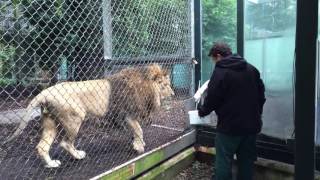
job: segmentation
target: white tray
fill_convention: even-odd
[[[188,111],[190,125],[205,125],[216,126],[217,122],[217,117],[214,111],[208,115],[204,117],[202,117],[202,118],[198,116],[198,110],[191,110],[193,111]]]

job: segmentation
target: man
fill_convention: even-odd
[[[237,180],[251,180],[253,177],[254,162],[256,159],[256,135],[261,131],[262,125],[261,117],[263,110],[263,106],[265,102],[265,97],[264,93],[265,89],[258,70],[238,55],[232,55],[232,51],[228,45],[224,43],[215,43],[209,53],[209,55],[216,64],[208,85],[207,94],[202,105],[198,107],[199,116],[203,117],[215,111],[218,117],[217,132],[215,143],[216,148],[215,175],[216,180],[232,180],[232,161],[235,153],[237,157],[238,171]]]

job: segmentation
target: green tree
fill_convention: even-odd
[[[22,58],[26,57],[22,55],[26,53],[23,48],[21,43],[28,33],[28,28],[24,27],[25,23],[23,16],[21,4],[20,0],[4,0],[0,2],[0,20],[3,25],[0,29],[0,45],[2,60],[3,70],[2,74],[4,74],[5,78],[10,78],[10,81],[4,80],[1,82],[11,82],[9,83],[18,82],[22,82],[27,78],[29,69],[24,68],[28,62],[23,62]]]
[[[237,13],[236,4],[236,0],[202,0],[202,7],[203,11],[202,13],[203,19],[202,23],[203,23],[202,54],[203,54],[202,77],[202,82],[210,78],[212,70],[212,63],[207,55],[209,51],[212,46],[213,42],[219,41],[223,41],[228,43],[232,47],[233,51],[236,51],[236,17]]]
[[[247,25],[246,36],[248,38],[255,38],[255,32],[260,31],[266,31],[270,33],[281,32],[285,30],[289,27],[294,27],[295,23],[296,9],[296,0],[275,0],[275,1],[260,3],[255,3],[247,2],[246,11],[247,15],[246,16],[246,27]]]
[[[129,56],[130,57],[138,57],[152,55],[171,55],[186,49],[190,43],[186,42],[190,33],[188,23],[189,10],[187,1],[166,0],[148,1],[141,1],[123,0],[121,1],[114,1],[112,5],[113,7],[112,14],[113,20],[112,24],[113,30],[113,40],[114,50],[113,52],[115,57]]]
[[[11,46],[8,47],[3,44],[0,43],[0,86],[5,86],[13,83],[14,82],[13,75],[14,77],[13,71],[14,63],[13,59],[15,51],[15,47]]]
[[[219,41],[226,41],[231,45],[233,49],[235,49],[236,43],[236,17],[237,13],[236,6],[236,0],[203,0],[203,14],[202,12],[203,18],[203,35],[204,33],[203,42],[203,46],[205,50],[212,46],[212,42]]]
[[[10,8],[14,10],[13,14],[18,17],[13,22],[16,26],[11,33],[3,32],[7,36],[2,38],[8,44],[13,43],[14,47],[18,47],[15,59],[17,64],[16,71],[23,72],[27,75],[33,74],[40,69],[51,73],[51,83],[55,83],[57,79],[56,75],[63,60],[67,59],[67,67],[72,67],[73,71],[68,74],[76,80],[85,80],[99,77],[104,73],[103,42],[103,0],[16,0],[13,4],[9,2],[4,5],[0,5],[1,12],[7,12],[6,8]],[[181,52],[188,53],[190,44],[189,40],[190,32],[188,17],[190,16],[188,1],[164,0],[153,1],[111,0],[113,57],[134,57],[149,56],[174,55]],[[23,20],[27,27],[19,26],[18,19]],[[39,65],[39,69],[35,69],[35,65]],[[21,78],[27,77],[22,74]]]
[[[102,21],[101,10],[101,2],[92,0],[36,0],[34,1],[24,1],[25,10],[24,15],[28,20],[30,24],[34,27],[30,33],[29,37],[25,39],[26,44],[30,44],[28,48],[41,58],[39,63],[41,68],[51,72],[52,76],[52,83],[56,82],[56,76],[62,57],[67,58],[69,65],[73,65],[75,69],[75,74],[73,75],[78,80],[90,79],[98,72],[91,69],[101,65],[103,58],[102,27],[100,25]]]

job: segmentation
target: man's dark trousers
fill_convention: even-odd
[[[235,153],[237,157],[238,172],[237,170],[237,180],[252,180],[253,178],[254,166],[254,162],[257,158],[256,151],[256,135],[252,135],[234,136],[228,135],[221,133],[217,133],[215,143],[216,149],[215,172],[215,180],[232,180],[232,162]]]

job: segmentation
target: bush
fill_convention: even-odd
[[[13,75],[13,59],[15,52],[15,48],[12,46],[6,46],[0,43],[0,78],[9,78],[11,79]]]
[[[14,79],[4,78],[0,78],[0,87],[6,87],[7,86],[16,84],[16,81]]]

